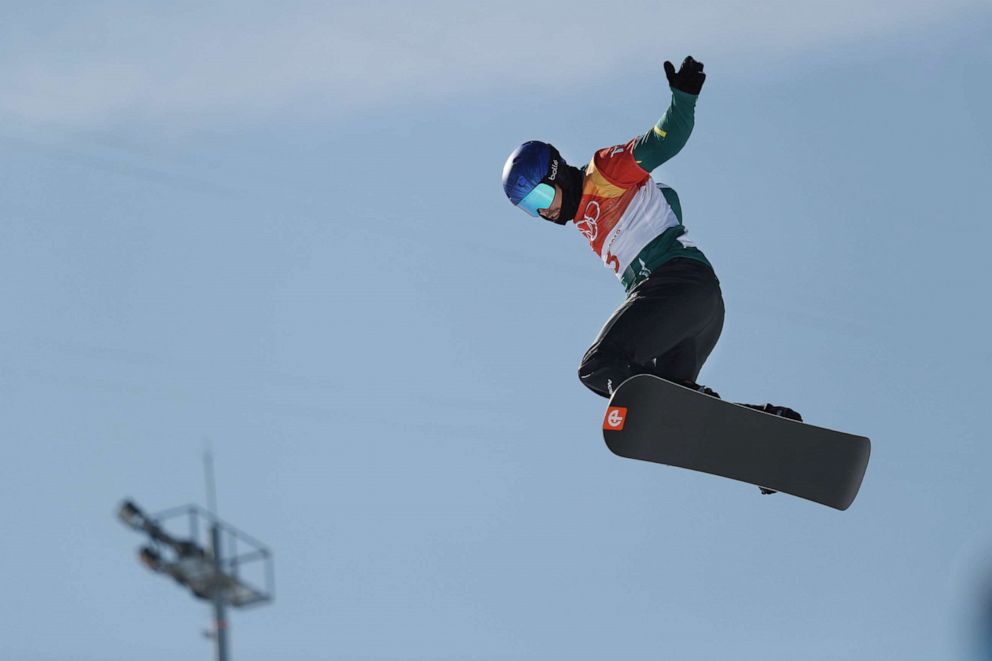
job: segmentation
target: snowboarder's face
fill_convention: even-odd
[[[548,208],[538,210],[538,214],[544,219],[553,221],[557,221],[561,210],[562,198],[562,188],[557,184],[555,184],[555,195],[553,200]]]

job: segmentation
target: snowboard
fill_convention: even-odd
[[[650,375],[637,375],[625,381],[612,395],[603,423],[604,440],[611,451],[621,457],[659,463],[725,477],[795,496],[841,510],[847,509],[856,498],[866,470],[870,453],[870,440],[865,437],[832,430],[784,418],[719,399]]]

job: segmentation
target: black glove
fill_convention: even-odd
[[[686,56],[677,73],[670,61],[664,61],[664,68],[669,84],[673,88],[692,95],[698,95],[705,80],[706,76],[703,72],[704,65],[700,62],[695,61],[691,56]]]

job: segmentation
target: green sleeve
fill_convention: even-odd
[[[687,142],[694,125],[694,112],[697,96],[680,91],[673,88],[671,104],[664,115],[651,130],[636,138],[633,153],[635,160],[645,171],[650,172],[676,155]]]

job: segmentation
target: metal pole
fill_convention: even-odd
[[[204,463],[206,483],[207,494],[208,512],[215,517],[217,516],[217,502],[212,451],[208,442],[208,446],[204,453]]]
[[[212,592],[215,621],[216,661],[228,661],[228,633],[225,612],[225,603],[226,599],[225,590],[220,579],[222,570],[220,536],[220,529],[219,525],[215,519],[211,527],[211,548],[215,573],[215,581]]]

